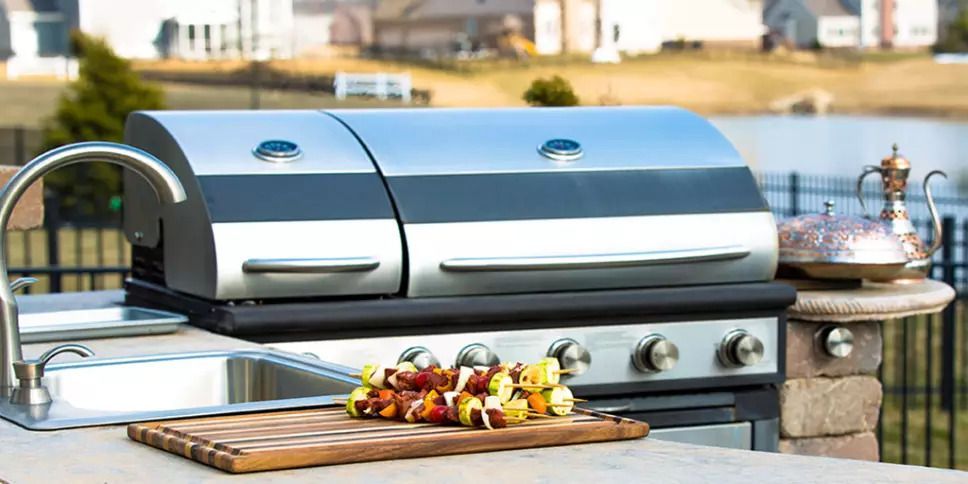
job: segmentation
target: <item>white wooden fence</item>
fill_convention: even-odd
[[[13,80],[25,77],[50,77],[65,80],[73,80],[77,78],[79,70],[79,66],[77,58],[61,57],[35,57],[13,56],[6,61],[6,79]]]
[[[398,98],[404,103],[411,103],[412,84],[410,73],[390,74],[386,73],[366,74],[360,74],[337,72],[334,81],[335,97],[342,100],[350,96],[372,96],[382,100],[392,98]]]

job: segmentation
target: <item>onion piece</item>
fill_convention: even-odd
[[[459,393],[464,390],[466,385],[469,380],[470,376],[474,374],[474,370],[470,367],[462,366],[459,371],[459,375],[455,390],[458,394]]]
[[[493,409],[501,410],[503,414],[503,409],[502,404],[499,397],[494,395],[485,397],[484,403],[484,407],[482,411],[482,419],[485,426],[490,430],[494,430],[493,426],[491,425],[489,417],[487,413],[488,410]]]
[[[444,392],[443,397],[446,405],[451,407],[455,406],[460,402],[456,402],[457,397],[459,396],[459,392],[454,391]]]
[[[487,413],[487,409],[483,409],[482,411],[481,409],[481,415],[484,426],[489,430],[494,430],[494,427],[491,425],[489,417]]]
[[[411,403],[410,407],[405,415],[404,419],[408,422],[415,422],[415,420],[410,420],[416,410],[418,406],[420,406],[423,402],[419,399],[412,402]]]
[[[396,390],[398,388],[397,385],[397,376],[399,372],[400,371],[395,371],[394,373],[389,376],[391,377],[386,378],[386,383],[388,384],[388,388]]]
[[[502,409],[502,404],[500,398],[497,396],[492,395],[485,397],[484,402],[484,409]]]
[[[385,371],[381,365],[376,365],[372,375],[369,382],[373,388],[382,389],[386,389],[385,384]]]

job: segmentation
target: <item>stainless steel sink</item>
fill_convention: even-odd
[[[254,349],[225,352],[186,353],[115,359],[91,359],[47,366],[45,380],[54,402],[45,405],[27,406],[11,404],[4,399],[0,404],[0,416],[31,430],[46,430],[231,413],[304,407],[333,404],[332,397],[349,393],[359,382],[348,376],[352,369],[305,357],[273,350]]]

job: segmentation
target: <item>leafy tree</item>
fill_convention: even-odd
[[[548,79],[540,78],[533,81],[528,90],[524,93],[523,98],[527,103],[533,106],[574,106],[579,104],[579,99],[574,92],[570,83],[562,77],[556,75]]]
[[[160,89],[141,80],[128,61],[117,56],[103,40],[91,37],[75,31],[71,36],[72,50],[79,60],[79,76],[61,96],[55,114],[44,125],[44,149],[49,149],[65,144],[83,141],[122,141],[125,119],[134,110],[164,109],[164,97]],[[64,168],[45,178],[45,183],[60,199],[62,208],[80,215],[102,215],[108,211],[108,201],[121,192],[121,169],[105,162]]]
[[[934,49],[939,52],[968,52],[968,1],[963,1],[959,6],[959,12],[957,16],[948,27],[945,35],[938,43]]]

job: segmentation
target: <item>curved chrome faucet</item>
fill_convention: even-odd
[[[14,363],[23,360],[18,319],[18,306],[9,282],[5,252],[6,236],[5,231],[16,204],[31,184],[57,168],[80,163],[102,161],[128,168],[142,176],[154,189],[159,200],[163,203],[179,203],[187,198],[183,187],[174,172],[162,162],[147,152],[123,144],[104,142],[85,142],[65,146],[43,153],[23,166],[7,183],[0,194],[0,396],[10,396],[14,385]],[[23,286],[18,280],[14,285]]]

